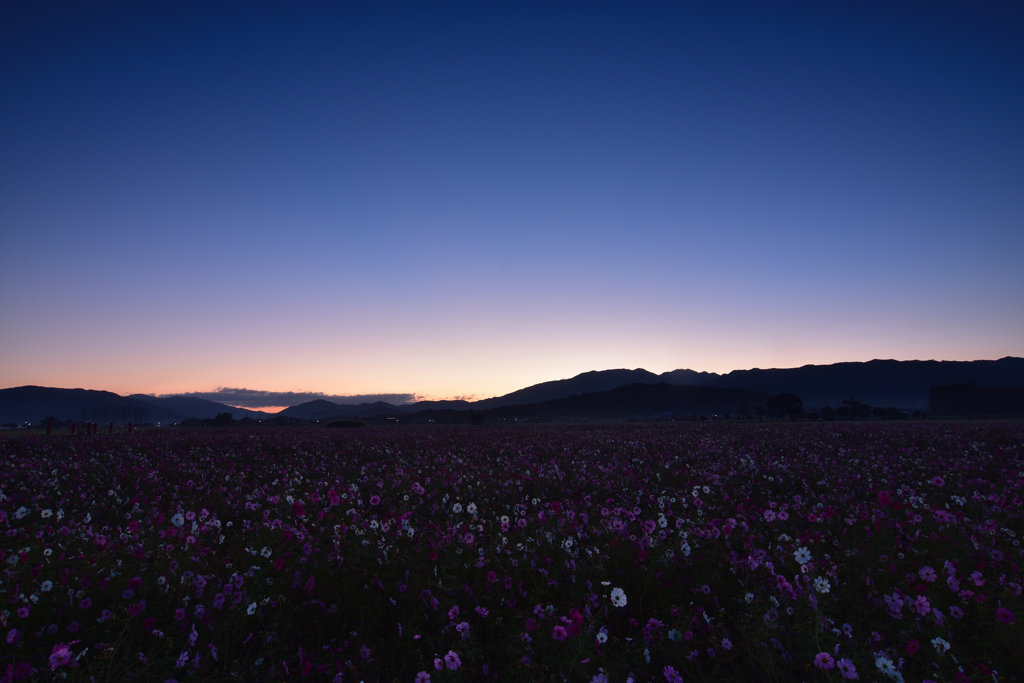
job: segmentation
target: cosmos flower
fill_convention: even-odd
[[[63,643],[59,643],[53,646],[51,655],[49,657],[50,670],[54,670],[71,662],[72,658],[72,652],[69,646]]]
[[[835,667],[835,662],[832,656],[826,652],[821,652],[814,658],[814,665],[821,670],[827,670]]]
[[[807,564],[811,559],[812,556],[808,548],[804,547],[799,547],[793,554],[796,561],[801,565]]]
[[[616,587],[610,592],[610,598],[614,607],[624,607],[627,603],[627,597],[621,588]]]
[[[839,672],[844,679],[848,679],[850,680],[859,678],[856,669],[856,668],[850,659],[846,658],[841,658],[836,662],[836,666]]]
[[[663,670],[663,674],[666,680],[670,683],[683,683],[683,678],[672,666],[666,665]]]

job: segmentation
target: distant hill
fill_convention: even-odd
[[[534,404],[503,406],[484,411],[486,418],[550,419],[567,418],[586,418],[598,420],[648,419],[668,413],[676,416],[687,415],[738,414],[742,403],[751,411],[755,406],[765,406],[769,394],[744,389],[673,385],[663,382],[656,384],[637,383],[619,387],[609,391],[588,393]]]
[[[188,416],[171,409],[133,398],[121,396],[111,392],[81,389],[67,389],[32,386],[25,386],[0,390],[0,422],[22,423],[26,422],[37,424],[49,415],[65,421],[70,420],[121,424],[132,422],[139,424],[149,422],[176,422]]]
[[[182,396],[157,397],[141,394],[135,394],[128,397],[139,400],[194,419],[211,419],[222,413],[227,412],[231,413],[234,419],[241,419],[247,417],[255,419],[269,419],[273,414],[259,411],[238,408],[221,403],[194,397]]]
[[[683,369],[657,374],[641,369],[619,369],[585,372],[571,378],[540,383],[497,397],[476,401],[422,401],[398,406],[380,402],[346,405],[320,399],[284,409],[276,415],[235,408],[217,402],[186,396],[158,398],[140,394],[124,397],[111,392],[26,386],[0,390],[0,423],[38,423],[48,415],[63,420],[125,423],[176,422],[189,418],[210,419],[223,412],[230,412],[236,420],[248,416],[265,421],[276,416],[284,420],[321,420],[409,414],[431,410],[448,415],[453,411],[490,411],[509,406],[537,405],[575,397],[575,403],[562,404],[557,410],[569,410],[569,406],[591,406],[578,397],[606,392],[630,385],[637,400],[648,400],[638,386],[666,386],[745,390],[770,396],[790,392],[801,397],[806,408],[837,407],[850,396],[868,405],[927,411],[930,388],[974,382],[980,388],[1024,388],[1024,358],[1008,357],[997,360],[967,361],[911,361],[877,360],[826,365],[806,365],[798,368],[738,370],[722,375]],[[709,403],[695,412],[732,412],[736,410]],[[637,412],[647,411],[648,403],[637,404]]]
[[[930,387],[973,381],[984,387],[1024,387],[1024,358],[1006,357],[998,360],[964,361],[911,361],[879,360],[821,365],[810,365],[788,369],[762,369],[740,370],[709,379],[702,386],[741,387],[774,395],[789,392],[801,396],[806,407],[838,406],[841,401],[852,396],[864,403],[877,406],[893,406],[904,409],[927,410]]]
[[[337,418],[351,418],[398,412],[403,412],[402,407],[382,402],[365,403],[354,405],[338,404],[322,399],[318,399],[284,409],[278,413],[279,416],[309,420],[327,420]]]
[[[961,383],[973,380],[980,386],[1024,387],[1024,358],[1008,357],[993,361],[909,361],[879,360],[821,365],[806,365],[798,368],[737,370],[723,375],[683,369],[657,375],[642,369],[631,370],[621,369],[586,372],[568,379],[545,382],[497,397],[472,403],[474,409],[489,409],[506,405],[537,403],[585,393],[604,391],[634,383],[653,384],[661,382],[681,386],[740,387],[769,394],[794,393],[801,397],[807,407],[836,406],[851,396],[869,405],[890,406],[913,410],[927,410],[929,389],[933,386]]]
[[[624,369],[585,372],[569,379],[550,381],[534,385],[497,397],[473,402],[472,406],[477,409],[488,409],[508,405],[535,404],[581,394],[608,391],[615,388],[631,384],[654,384],[664,381],[657,375],[643,369],[628,370]]]

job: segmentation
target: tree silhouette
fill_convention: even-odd
[[[788,417],[792,420],[802,416],[804,408],[802,399],[797,395],[790,393],[784,393],[769,398],[767,402],[767,413],[769,417]]]

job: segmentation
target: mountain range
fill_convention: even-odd
[[[549,404],[541,412],[554,415],[586,414],[595,418],[629,413],[684,413],[736,411],[736,404],[762,405],[768,396],[784,393],[798,394],[808,409],[839,404],[850,396],[870,405],[891,406],[907,410],[927,410],[931,387],[973,382],[980,387],[1024,387],[1024,358],[1007,357],[996,360],[964,361],[912,361],[878,360],[779,369],[750,369],[721,374],[683,369],[657,374],[641,369],[618,369],[586,372],[570,378],[540,383],[497,397],[474,401],[422,401],[400,405],[378,402],[347,405],[320,399],[289,407],[275,414],[242,409],[190,396],[157,397],[141,394],[124,396],[104,391],[26,386],[0,390],[0,423],[36,424],[49,416],[64,420],[125,423],[173,423],[188,419],[210,419],[220,413],[231,413],[236,420],[247,416],[261,421],[278,417],[307,420],[410,414],[426,411],[481,411],[509,417],[538,413],[537,408],[520,410],[509,407]],[[720,390],[737,390],[732,395]]]

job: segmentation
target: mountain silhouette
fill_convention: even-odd
[[[186,396],[156,397],[140,394],[125,397],[106,391],[25,386],[0,390],[0,423],[37,424],[49,415],[61,420],[126,423],[173,423],[189,418],[209,419],[227,411],[237,419],[248,415],[263,420],[275,417],[290,420],[318,420],[410,414],[426,411],[491,411],[505,407],[537,405],[575,397],[572,402],[544,408],[555,413],[577,408],[597,411],[595,398],[580,398],[629,386],[634,389],[611,397],[608,410],[620,415],[627,408],[615,402],[628,395],[637,401],[636,412],[734,412],[738,407],[711,402],[696,409],[698,393],[687,398],[663,388],[646,395],[640,386],[697,387],[712,389],[741,389],[767,396],[789,393],[799,395],[808,411],[828,405],[836,407],[851,396],[868,405],[927,411],[930,388],[970,383],[981,388],[1024,388],[1024,358],[1007,357],[996,360],[964,361],[911,361],[879,360],[803,366],[798,368],[737,370],[723,375],[683,369],[657,374],[641,369],[619,369],[585,372],[570,378],[539,383],[504,395],[479,401],[424,401],[396,406],[383,402],[344,405],[321,399],[283,409],[276,415],[240,409],[212,401]],[[675,407],[654,409],[663,399]],[[742,400],[752,408],[758,400]],[[711,401],[712,393],[700,399]]]
[[[674,385],[663,382],[655,384],[636,383],[618,387],[608,391],[587,393],[533,404],[500,406],[483,412],[488,419],[534,419],[547,420],[563,418],[604,420],[647,419],[665,414],[684,415],[738,414],[741,406],[764,406],[769,396],[765,393],[739,388],[728,388]]]

